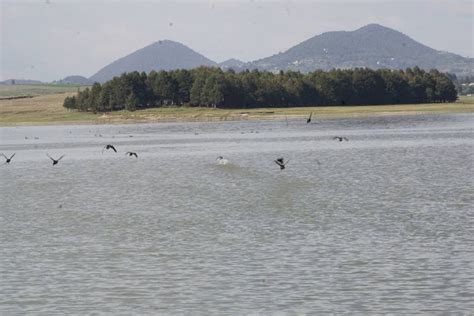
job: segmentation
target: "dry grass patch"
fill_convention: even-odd
[[[281,108],[237,109],[221,109],[190,107],[170,107],[146,109],[133,112],[123,111],[96,114],[67,110],[62,105],[66,96],[71,96],[76,93],[71,93],[52,94],[22,99],[0,100],[0,124],[5,125],[34,124],[85,123],[115,123],[189,121],[217,121],[278,119],[305,118],[312,111],[314,118],[383,115],[402,115],[457,113],[474,113],[474,97],[461,97],[458,102],[452,103],[417,104],[403,105],[355,106],[311,107]]]
[[[65,109],[62,105],[65,97],[74,95],[74,93],[63,93],[61,94],[54,94],[39,96],[31,98],[4,100],[0,100],[0,124],[18,124],[53,123],[84,121],[94,121],[97,115],[90,113],[82,113]]]

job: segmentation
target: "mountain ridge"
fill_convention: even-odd
[[[372,68],[405,69],[417,66],[426,70],[435,68],[443,72],[449,72],[461,76],[474,76],[474,58],[467,58],[453,53],[436,50],[427,46],[396,30],[378,24],[372,23],[351,31],[332,31],[319,34],[312,37],[289,48],[283,52],[249,62],[245,62],[232,58],[220,63],[215,62],[185,45],[171,40],[160,40],[137,50],[114,61],[103,67],[88,79],[93,82],[104,82],[124,72],[139,71],[190,69],[202,66],[209,66],[240,71],[247,69],[255,69],[275,72],[292,70],[304,73],[317,70],[329,70],[335,68],[343,69],[354,68]]]

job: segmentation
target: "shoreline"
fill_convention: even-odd
[[[79,112],[63,108],[62,103],[65,97],[73,93],[62,93],[38,96],[31,98],[0,100],[0,127],[25,126],[70,125],[94,125],[127,124],[189,122],[253,121],[278,120],[306,120],[311,112],[313,113],[313,120],[343,118],[355,118],[381,116],[396,116],[465,114],[474,113],[474,97],[461,97],[456,103],[441,103],[386,105],[332,106],[317,107],[262,108],[246,109],[222,109],[191,107],[167,107],[138,110],[133,112],[121,111],[95,114],[88,112]]]
[[[172,118],[166,117],[147,119],[134,119],[112,118],[93,120],[76,120],[53,121],[30,121],[14,122],[10,123],[0,122],[0,127],[42,126],[77,125],[108,125],[131,124],[149,124],[172,123],[188,123],[211,122],[229,122],[252,121],[293,121],[298,120],[305,121],[308,115],[267,115],[265,116],[253,116],[242,118],[235,117],[224,119],[217,117],[202,117],[198,118],[184,117],[176,117]],[[447,115],[473,115],[474,111],[441,111],[437,112],[431,111],[402,111],[398,112],[378,112],[335,114],[321,114],[317,115],[313,113],[312,121],[320,120],[362,118],[379,117],[408,116],[413,116],[430,115],[434,116]]]

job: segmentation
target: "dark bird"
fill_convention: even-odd
[[[289,161],[288,159],[285,163],[283,158],[279,158],[273,161],[278,165],[279,165],[281,170],[284,170],[286,165]]]
[[[336,136],[332,138],[341,142],[344,141],[342,140],[348,141],[348,138],[344,137]]]
[[[16,153],[14,153],[14,154],[9,157],[11,158],[9,158],[2,153],[1,155],[6,159],[5,163],[9,164],[10,163],[12,158],[14,157]]]
[[[53,166],[57,164],[58,164],[58,162],[66,155],[63,155],[57,159],[57,160],[53,158],[47,154],[46,154],[53,162],[52,164]]]
[[[112,149],[115,153],[117,152],[116,148],[112,145],[108,144],[103,148],[102,152],[102,154],[104,150]]]
[[[137,153],[133,152],[128,152],[125,154],[131,157],[134,156],[137,158],[138,158],[138,157]]]
[[[311,111],[309,118],[308,118],[306,123],[309,124],[311,121],[312,116],[312,112]]]

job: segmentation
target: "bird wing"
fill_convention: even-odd
[[[137,159],[138,157],[138,155],[136,153],[132,153],[132,155],[134,155]]]
[[[8,159],[8,157],[7,157],[2,153],[0,154],[4,157],[6,158],[4,159]]]
[[[48,155],[50,154],[46,154],[48,158],[49,157],[52,161],[55,161],[55,159],[54,159],[50,156]]]
[[[278,160],[274,160],[275,163],[281,167],[282,166],[284,166],[284,164]]]
[[[338,138],[340,137],[337,136],[333,137],[333,139],[340,139]]]
[[[282,165],[287,166],[285,165],[289,163],[288,162],[291,160],[288,160]]]
[[[310,120],[312,117],[312,113],[311,111],[309,118]]]
[[[110,148],[114,150],[114,152],[118,152],[117,151],[114,146],[110,145]]]
[[[9,159],[12,159],[16,154],[15,152]]]
[[[59,161],[66,155],[63,155],[56,160]]]
[[[348,141],[348,138],[344,137],[342,138],[347,141]]]

